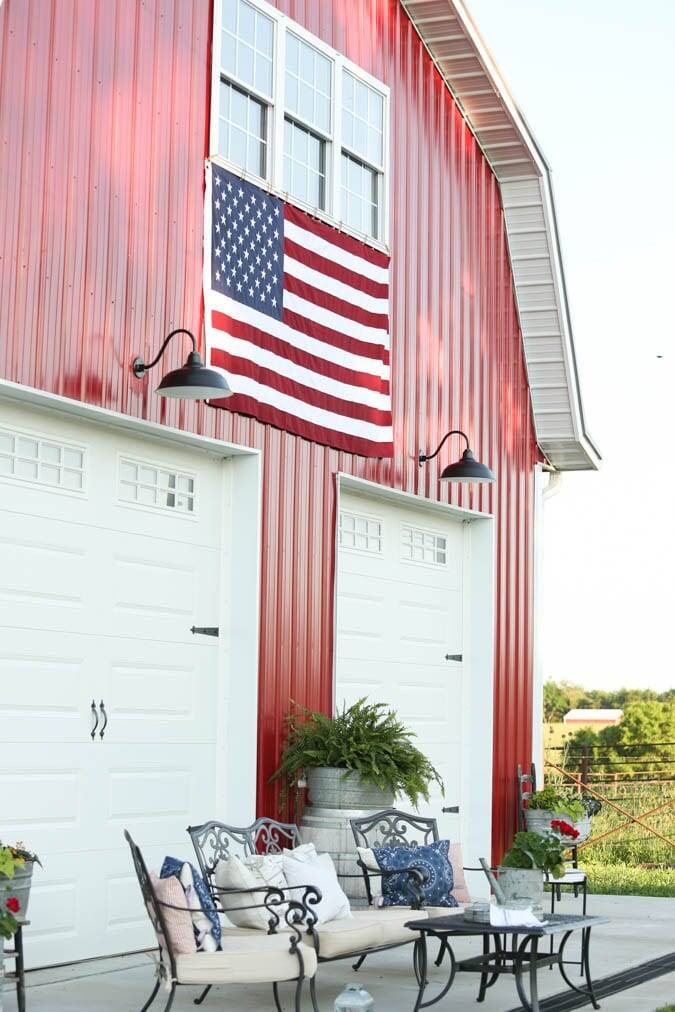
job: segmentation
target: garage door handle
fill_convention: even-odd
[[[458,814],[459,812],[459,805],[455,805],[453,806],[443,807],[442,810],[443,813]]]
[[[463,654],[445,654],[445,660],[450,661],[462,662],[463,658]]]
[[[102,727],[99,733],[102,740],[106,729],[107,728],[108,718],[107,712],[106,712],[103,699],[100,703],[100,710],[104,717],[104,722]]]
[[[193,634],[197,634],[215,637],[219,637],[219,627],[198,627],[193,625],[190,630]]]
[[[98,711],[96,707],[95,700],[92,700],[91,709],[94,715],[95,721],[94,725],[91,731],[91,737],[92,741],[94,740],[99,721]]]

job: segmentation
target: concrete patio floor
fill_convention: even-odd
[[[148,954],[87,962],[28,974],[28,1012],[139,1012],[151,989],[154,972]],[[590,896],[589,913],[610,917],[610,923],[594,928],[591,952],[591,967],[595,980],[675,950],[675,899],[638,897]],[[416,989],[411,968],[411,949],[403,948],[371,956],[358,973],[353,973],[347,961],[323,965],[318,974],[318,993],[321,1012],[332,1012],[334,999],[345,983],[359,979],[375,998],[377,1012],[408,1012],[413,1008]],[[507,1012],[519,1006],[513,979],[505,976],[490,989],[483,1006],[475,1006],[478,976],[460,973],[447,997],[435,1008],[461,1012],[482,1007],[487,1012]],[[664,1004],[675,1002],[675,973],[671,973],[600,1001],[605,1012],[652,1012]],[[203,1008],[214,1011],[224,1008],[233,1012],[267,1012],[272,1008],[270,989],[264,986],[217,989],[211,992]],[[540,971],[540,998],[564,990],[558,971]],[[195,1007],[192,1003],[200,988],[179,988],[172,1012],[184,1012]],[[458,957],[478,952],[478,939],[457,939],[454,947]],[[3,1012],[15,1012],[17,1007],[14,992],[4,988]],[[571,898],[563,900],[560,912],[577,912],[580,902]],[[162,991],[152,1006],[153,1012],[163,1012]],[[429,974],[432,984],[446,978],[434,968]],[[283,991],[287,1009],[292,1007],[289,987]]]

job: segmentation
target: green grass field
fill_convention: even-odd
[[[590,894],[629,895],[675,897],[675,868],[644,868],[622,863],[616,864],[595,864],[580,860],[580,864],[588,874]]]

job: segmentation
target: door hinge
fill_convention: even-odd
[[[450,661],[462,662],[463,658],[463,654],[445,654],[445,660]]]
[[[197,634],[215,637],[219,637],[219,627],[202,627],[192,626],[190,630],[193,634]]]

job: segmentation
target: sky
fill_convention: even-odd
[[[471,14],[551,165],[587,427],[604,459],[599,473],[564,474],[559,492],[546,503],[544,544],[542,640],[544,678],[570,680],[591,688],[647,687],[662,690],[675,686],[675,472],[672,467],[675,405],[675,0],[490,0],[466,0]]]

